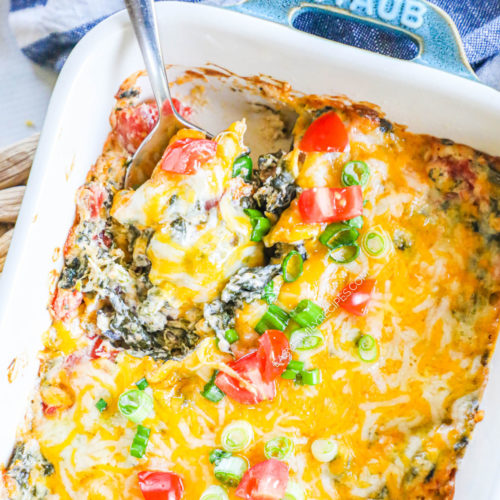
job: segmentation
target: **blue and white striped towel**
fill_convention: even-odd
[[[111,14],[123,8],[123,0],[11,0],[9,19],[10,25],[24,54],[35,62],[59,71],[72,48],[85,33],[99,22]],[[468,58],[479,76],[485,83],[500,89],[500,0],[433,0],[435,4],[447,11],[454,20],[462,36]],[[312,21],[305,16],[296,27],[308,31],[313,31],[329,38],[376,50],[378,44],[376,40],[370,40],[362,29],[344,30],[340,32],[330,16],[320,17]],[[384,38],[384,52],[399,55],[407,52],[400,42],[388,51],[387,40]],[[211,4],[234,4],[242,0],[210,0]],[[201,0],[183,0],[196,2]],[[349,39],[343,40],[345,34]]]

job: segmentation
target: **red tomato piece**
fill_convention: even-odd
[[[215,385],[231,398],[240,403],[249,405],[256,404],[266,400],[272,400],[276,394],[276,386],[274,381],[266,382],[263,378],[261,363],[256,350],[227,365],[240,375],[243,379],[251,384],[252,390],[243,386],[239,380],[223,372],[219,372],[215,380]]]
[[[90,213],[92,219],[98,218],[101,209],[108,194],[104,186],[98,183],[92,183],[88,185],[86,190],[88,191],[87,202],[88,209]]]
[[[289,469],[287,464],[275,459],[269,459],[250,468],[244,475],[238,486],[235,495],[246,500],[281,500],[285,495],[289,477]]]
[[[300,213],[303,221],[309,223],[337,222],[351,219],[362,214],[363,210],[363,199],[361,186],[357,185],[344,188],[329,188],[325,187],[308,189],[304,189],[299,198],[298,203]]]
[[[154,101],[146,101],[135,106],[125,107],[116,111],[116,117],[115,130],[119,142],[129,153],[133,154],[138,148],[141,143],[152,130],[158,120],[159,116],[157,106]],[[183,106],[181,102],[174,98],[173,102],[176,109],[181,115],[187,118],[191,113],[191,108]],[[162,109],[164,113],[169,114],[172,112],[170,104],[167,100]]]
[[[182,480],[180,476],[172,472],[156,471],[150,471],[146,470],[139,473],[138,476],[140,488],[145,500],[179,500],[183,497],[184,488]]]
[[[345,287],[342,290],[334,301],[341,307],[352,314],[359,316],[363,316],[366,315],[368,306],[377,280],[371,279],[366,279],[360,283],[354,282],[350,283]]]
[[[189,118],[192,112],[191,108],[182,104],[178,99],[172,97],[172,101],[176,110],[179,114],[185,118]],[[172,109],[170,104],[168,100],[166,100],[163,105],[162,107],[162,111],[164,114],[168,114],[172,113]]]
[[[58,288],[51,303],[51,310],[55,319],[65,321],[75,316],[78,308],[82,302],[83,298],[83,294],[81,292],[74,290],[69,290]]]
[[[215,156],[217,147],[217,143],[210,140],[202,139],[185,138],[176,141],[167,147],[161,160],[161,168],[166,171],[179,174],[191,175],[195,173],[200,166]]]
[[[313,122],[306,131],[299,144],[299,150],[306,152],[340,152],[344,151],[348,143],[348,134],[342,121],[333,110],[322,115]]]
[[[285,370],[289,362],[291,357],[289,340],[284,333],[278,330],[267,330],[259,339],[259,346],[257,354],[261,362],[262,377],[265,382],[269,382],[279,377]]]
[[[158,120],[159,115],[157,107],[154,102],[144,102],[137,105],[120,109],[116,113],[115,131],[119,142],[129,153],[133,154],[137,149],[141,143],[153,128]]]

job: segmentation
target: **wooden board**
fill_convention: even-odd
[[[26,181],[27,181],[38,142],[39,134],[35,134],[32,136],[22,140],[0,151],[0,271],[2,270],[12,237],[14,227],[24,194]]]

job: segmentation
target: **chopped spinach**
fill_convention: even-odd
[[[227,284],[222,291],[220,298],[213,301],[204,307],[204,315],[205,319],[211,328],[216,332],[218,337],[222,339],[226,330],[234,326],[234,318],[235,310],[243,306],[244,303],[249,303],[262,297],[264,288],[280,271],[280,265],[269,265],[265,266],[252,268],[242,268],[236,274],[232,276]]]
[[[254,171],[253,181],[256,188],[253,198],[257,206],[261,211],[271,213],[278,217],[290,204],[295,197],[297,192],[297,188],[294,177],[286,168],[285,151],[280,151],[276,153],[263,155],[259,157],[258,164]]]
[[[20,498],[26,498],[42,500],[46,498],[48,491],[42,484],[36,484],[36,480],[40,477],[48,476],[54,473],[54,466],[41,454],[38,443],[34,440],[24,443],[18,443],[15,448],[8,468],[8,473],[17,483],[20,493]]]
[[[88,260],[86,254],[81,258],[75,257],[70,260],[66,262],[61,273],[58,284],[60,288],[67,289],[73,288],[78,280],[83,278],[87,271]]]

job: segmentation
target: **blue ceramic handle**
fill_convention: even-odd
[[[239,4],[229,7],[229,9],[293,27],[294,21],[299,14],[309,11],[324,11],[341,18],[352,19],[373,26],[399,31],[411,37],[419,45],[419,53],[412,61],[439,69],[470,79],[478,80],[467,59],[458,30],[447,13],[425,0],[312,0],[308,1],[294,0],[246,0]]]

